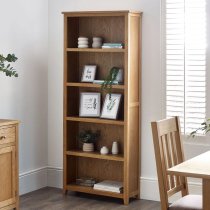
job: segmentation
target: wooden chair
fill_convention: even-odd
[[[202,210],[202,196],[198,195],[188,195],[188,190],[187,179],[184,177],[169,175],[167,173],[167,169],[172,167],[184,161],[183,149],[181,140],[179,119],[177,116],[172,118],[163,120],[151,123],[152,129],[154,146],[156,161],[157,170],[159,186],[160,197],[161,203],[161,210]],[[168,198],[178,192],[181,192],[182,198],[181,198],[170,205],[168,201]]]

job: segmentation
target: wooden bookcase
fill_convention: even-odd
[[[139,186],[140,172],[140,107],[141,103],[140,98],[140,88],[141,74],[140,75],[141,58],[141,13],[137,12],[123,11],[102,11],[100,12],[63,12],[64,16],[64,116],[63,120],[64,126],[64,145],[63,149],[64,161],[63,188],[65,194],[69,190],[73,191],[120,198],[124,200],[124,204],[128,204],[131,197],[139,197],[140,190]],[[80,83],[83,66],[89,64],[97,64],[97,79],[104,79],[110,69],[114,66],[122,67],[124,71],[124,85],[113,85],[113,93],[121,93],[123,97],[118,119],[114,120],[95,118],[87,118],[79,117],[79,97],[81,92],[100,92],[100,85],[88,83]],[[117,193],[101,191],[88,187],[79,186],[75,184],[76,179],[81,177],[93,177],[100,181],[109,180],[119,181],[123,182],[124,189],[123,193]],[[120,42],[124,43],[124,49],[95,49],[91,48],[81,49],[77,49],[77,40],[79,36],[84,36],[89,37],[89,42],[93,36],[99,36],[104,38],[106,42]],[[86,130],[88,129],[101,131],[101,136],[95,145],[96,151],[91,153],[83,152],[78,141],[78,135],[81,130]],[[105,145],[111,149],[111,145],[114,140],[118,141],[120,145],[120,155],[101,155],[99,152],[101,147]],[[105,96],[105,94],[102,94],[102,103]]]

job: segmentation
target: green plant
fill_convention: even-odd
[[[80,132],[79,137],[80,141],[83,143],[95,143],[96,141],[100,136],[100,131],[98,130],[95,132],[90,131],[92,130],[85,130],[87,131]]]
[[[194,138],[196,134],[200,131],[204,134],[208,133],[209,131],[210,133],[210,118],[208,119],[202,123],[201,122],[201,127],[198,128],[190,133],[190,137],[191,136]]]
[[[13,77],[11,76],[18,77],[18,73],[16,71],[10,64],[10,63],[15,62],[18,58],[14,55],[16,54],[9,54],[5,57],[2,55],[0,55],[0,71],[1,71],[7,75],[5,76]]]
[[[109,73],[104,81],[101,86],[102,91],[104,91],[108,93],[109,93],[110,98],[111,98],[112,88],[112,86],[117,77],[120,68],[118,67],[113,67],[109,72]]]

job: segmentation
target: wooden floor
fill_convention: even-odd
[[[66,196],[62,196],[62,190],[53,188],[46,188],[21,196],[20,201],[20,210],[77,210],[160,210],[160,206],[159,202],[150,201],[142,200],[132,200],[128,206],[124,206],[121,200],[117,199],[98,196],[93,196],[85,194],[77,193],[70,193]]]

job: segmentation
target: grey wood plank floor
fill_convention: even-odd
[[[49,210],[47,209],[54,210],[161,210],[159,202],[150,201],[142,200],[138,200],[134,199],[128,206],[123,206],[122,200],[118,199],[110,198],[99,196],[94,196],[81,193],[70,193],[66,196],[63,195],[61,189],[51,188],[47,187],[27,194],[20,197],[20,210]]]

